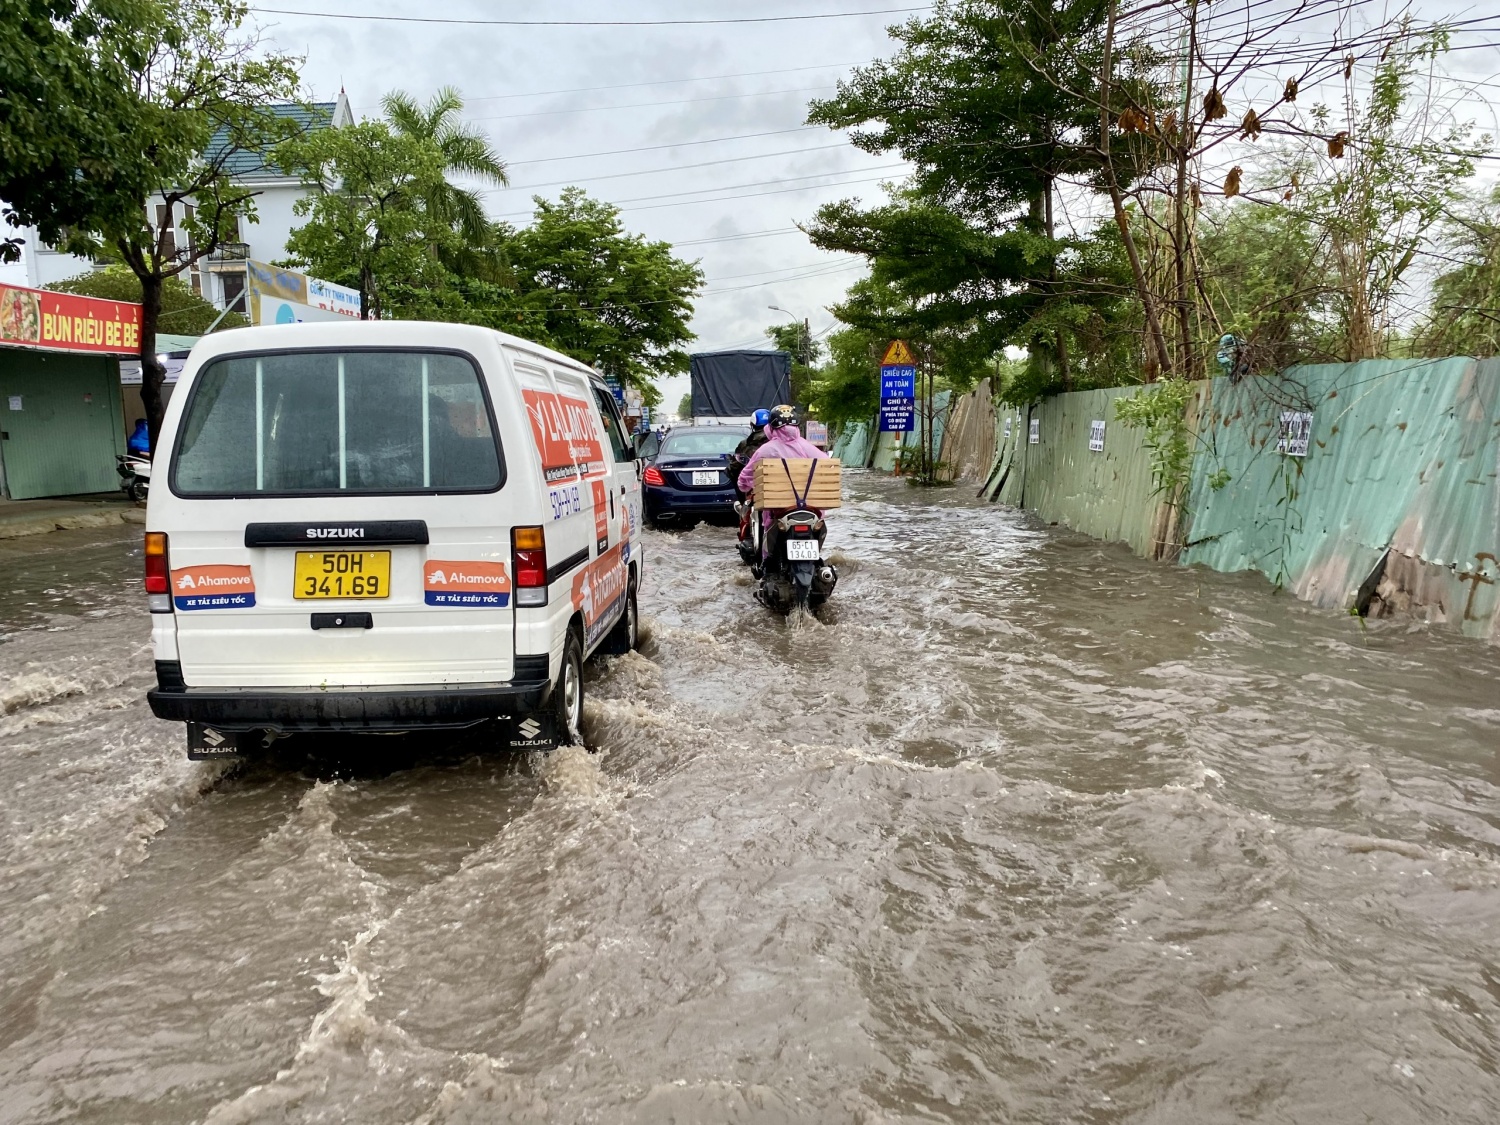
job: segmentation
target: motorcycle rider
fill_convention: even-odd
[[[771,411],[765,408],[760,408],[755,411],[752,417],[752,430],[738,445],[729,458],[729,476],[735,483],[737,497],[741,500],[746,499],[747,493],[738,485],[738,478],[740,473],[756,451],[768,440],[767,429],[771,420]]]
[[[737,486],[741,492],[748,495],[754,492],[754,467],[762,458],[771,457],[782,459],[805,458],[820,459],[829,458],[829,454],[803,438],[797,425],[793,406],[779,405],[770,412],[770,419],[765,428],[767,439],[754,452],[738,476]],[[762,511],[762,525],[768,532],[763,546],[767,555],[773,548],[771,530],[773,526],[770,511]]]

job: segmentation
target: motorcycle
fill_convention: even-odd
[[[837,569],[823,559],[822,550],[827,535],[824,517],[813,511],[800,508],[773,513],[769,525],[763,528],[759,513],[751,509],[749,552],[752,573],[759,581],[756,598],[770,608],[786,615],[794,608],[812,612],[818,610],[834,592],[838,578]],[[742,558],[748,553],[743,540],[740,547]]]
[[[116,459],[116,470],[121,479],[121,488],[133,502],[143,502],[148,496],[151,473],[151,462],[149,458],[133,454],[117,454]]]

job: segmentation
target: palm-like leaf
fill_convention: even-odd
[[[508,184],[505,166],[482,132],[456,119],[465,105],[457,89],[444,86],[423,106],[403,91],[393,91],[381,101],[387,119],[396,133],[432,144],[441,155],[445,180],[427,188],[421,201],[430,216],[459,233],[469,245],[469,250],[443,255],[451,268],[463,271],[476,265],[479,259],[472,248],[484,245],[491,229],[478,192],[452,183],[446,176],[456,175],[500,185]]]

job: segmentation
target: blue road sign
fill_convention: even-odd
[[[911,432],[915,430],[915,401],[913,396],[897,398],[882,398],[880,405],[879,432]]]
[[[915,398],[916,370],[915,366],[895,365],[888,365],[881,368],[881,399]]]

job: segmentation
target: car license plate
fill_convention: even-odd
[[[294,598],[301,600],[319,599],[369,599],[390,597],[390,551],[338,551],[304,552],[298,551],[295,558]]]
[[[820,545],[816,539],[802,540],[791,539],[786,541],[786,556],[789,561],[818,561],[820,554]]]
[[[718,471],[694,471],[692,474],[692,482],[694,486],[713,486],[719,484],[720,480],[720,475]]]

